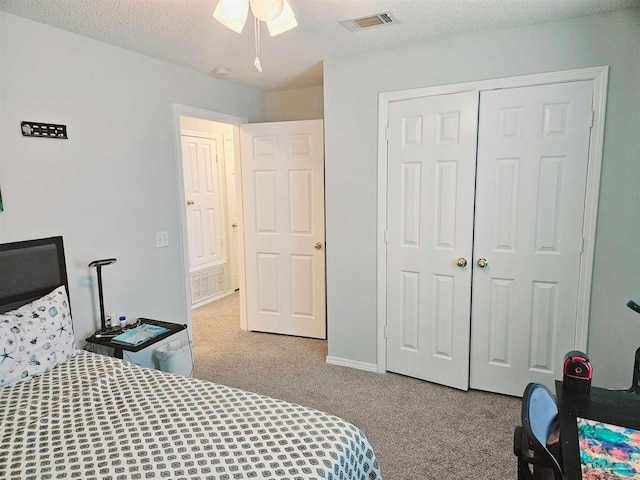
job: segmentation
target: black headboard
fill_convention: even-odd
[[[62,236],[48,238],[0,244],[0,313],[14,309],[44,296],[60,285],[65,285],[68,294],[68,284]]]

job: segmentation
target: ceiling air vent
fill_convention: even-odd
[[[377,14],[338,22],[349,31],[352,32],[360,31],[366,29],[383,26],[400,23],[389,11]]]

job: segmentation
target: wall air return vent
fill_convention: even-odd
[[[202,270],[190,274],[191,280],[191,290],[192,300],[191,304],[195,305],[222,294],[226,292],[226,284],[225,265]]]
[[[349,31],[352,32],[360,31],[366,29],[400,23],[389,11],[377,14],[338,22]]]

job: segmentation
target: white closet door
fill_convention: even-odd
[[[561,378],[563,358],[566,352],[574,349],[579,267],[582,248],[582,229],[592,105],[592,81],[577,82],[482,92],[480,99],[474,251],[470,382],[472,388],[520,396],[529,382],[540,382],[553,390],[554,379]],[[488,262],[483,269],[476,263],[483,258]]]
[[[426,97],[391,103],[389,108],[388,175],[387,313],[387,370],[463,389],[468,389],[469,358],[471,261],[478,107],[478,92]],[[456,265],[457,258],[466,259],[470,264],[464,268]]]
[[[324,148],[322,119],[305,121],[246,124],[241,126],[241,148],[245,242],[248,328],[252,330],[326,339],[324,224]]]

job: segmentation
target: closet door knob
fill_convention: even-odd
[[[193,200],[188,200],[186,201],[187,205],[191,205],[195,204],[195,201]]]
[[[482,258],[481,258],[477,260],[477,266],[481,268],[485,268],[488,264],[488,262],[486,259]]]
[[[458,267],[462,268],[466,266],[467,265],[467,261],[465,258],[461,257],[457,259],[456,264]]]
[[[319,250],[320,249],[322,248],[322,244],[321,242],[317,242],[316,244],[315,242],[314,248]]]

